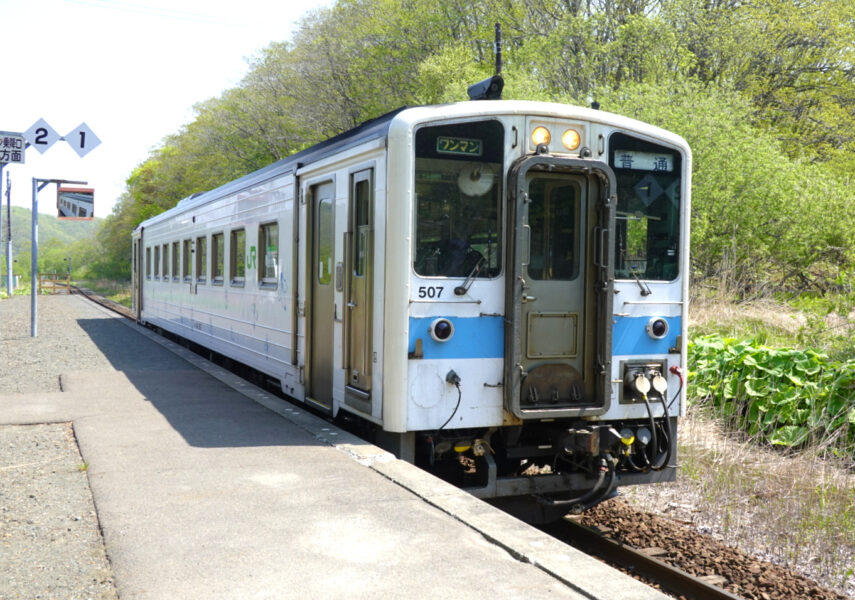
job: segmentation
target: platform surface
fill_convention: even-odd
[[[120,599],[380,598],[489,598],[660,599],[666,596],[650,588],[316,417],[251,385],[162,337],[75,296],[39,300],[44,315],[55,305],[75,316],[63,335],[85,336],[76,343],[101,355],[94,363],[86,352],[88,369],[75,371],[73,356],[57,372],[62,392],[0,393],[0,424],[72,422],[88,476]]]

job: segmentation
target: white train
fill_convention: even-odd
[[[142,223],[133,233],[134,308],[138,321],[179,335],[277,379],[286,394],[332,416],[347,417],[373,427],[375,440],[401,457],[431,469],[480,496],[519,510],[533,508],[530,520],[592,505],[623,485],[674,479],[677,418],[685,408],[681,369],[685,369],[691,153],[683,138],[658,128],[603,111],[550,103],[487,100],[397,110],[214,190],[183,199],[176,207]]]

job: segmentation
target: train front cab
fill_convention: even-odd
[[[674,279],[683,253],[674,246],[681,241],[680,179],[653,198],[650,169],[629,169],[614,156],[616,146],[645,161],[654,145],[625,134],[612,134],[611,147],[605,142],[609,134],[588,132],[573,154],[557,154],[533,143],[528,152],[513,149],[522,129],[533,129],[534,118],[499,124],[499,119],[461,125],[425,126],[416,131],[415,246],[410,289],[408,427],[416,432],[416,460],[478,495],[496,502],[530,520],[548,520],[569,510],[585,508],[610,495],[618,485],[673,479],[678,406],[668,417],[665,402],[669,367],[681,365],[682,298],[680,280],[646,285],[632,268],[622,276],[630,280],[614,285],[616,256],[627,267],[627,219],[645,221],[645,232],[634,226],[629,243],[643,255],[664,244],[665,265],[657,273],[652,254],[648,270],[659,279]],[[648,291],[651,285],[665,291],[667,335],[650,335],[649,300],[631,301],[637,285]],[[619,188],[635,202],[647,191],[635,215],[620,214],[617,198]],[[471,156],[440,152],[443,145],[471,143],[478,150]],[[482,222],[466,245],[455,246],[456,233]],[[445,185],[441,199],[431,208],[428,185]],[[614,324],[620,323],[620,358],[615,365]],[[592,138],[601,151],[596,159],[584,143]],[[470,215],[464,208],[479,198],[486,202]],[[653,214],[653,201],[661,201],[668,215]],[[629,310],[614,314],[616,293]],[[505,148],[504,156],[490,156],[490,144]],[[432,395],[443,399],[437,412]],[[679,162],[672,159],[668,170],[679,169]],[[615,160],[625,173],[617,178]],[[627,350],[627,335],[637,348]],[[423,224],[433,218],[433,230]],[[500,202],[493,214],[492,199]]]

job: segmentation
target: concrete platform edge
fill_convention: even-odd
[[[662,600],[668,596],[559,541],[448,483],[437,478],[408,463],[396,459],[394,455],[347,432],[328,422],[265,391],[185,348],[126,318],[99,306],[102,311],[183,359],[243,395],[277,414],[362,465],[371,469],[472,529],[519,561],[531,564],[580,594],[594,600],[605,598],[616,600]],[[580,573],[585,573],[584,581],[580,581]]]

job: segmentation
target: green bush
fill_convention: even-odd
[[[689,344],[690,401],[706,405],[724,418],[731,425],[765,443],[792,448],[816,445],[838,455],[853,456],[855,452],[855,360],[832,360],[826,354],[812,350],[775,349],[755,344],[753,340],[744,341],[712,335],[694,337]]]

